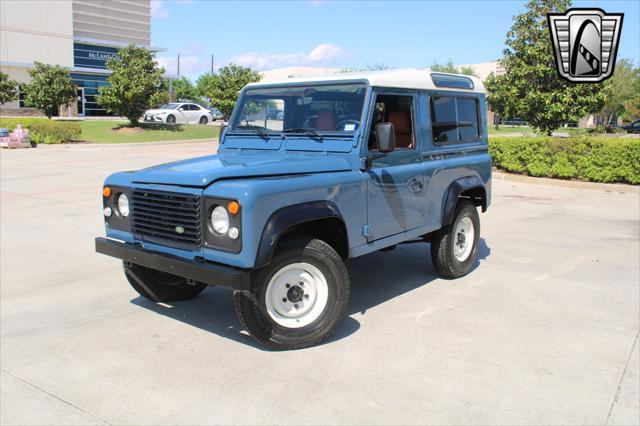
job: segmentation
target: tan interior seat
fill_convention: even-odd
[[[411,121],[411,115],[409,111],[391,111],[388,116],[388,121],[394,125],[396,142],[396,148],[413,148],[413,135]]]
[[[321,131],[331,131],[336,130],[337,121],[337,117],[334,111],[328,110],[320,111],[317,118],[316,123],[316,130]]]

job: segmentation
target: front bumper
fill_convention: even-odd
[[[191,261],[168,255],[155,252],[127,243],[120,242],[100,237],[96,237],[95,242],[96,252],[121,259],[124,261],[164,272],[191,279],[208,284],[240,291],[250,290],[250,270],[242,269],[230,266],[204,262]]]
[[[157,115],[144,115],[144,121],[146,122],[150,122],[163,123],[163,120],[161,116]]]

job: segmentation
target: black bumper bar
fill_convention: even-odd
[[[191,261],[168,255],[150,251],[133,245],[98,237],[94,240],[96,252],[117,258],[130,263],[169,273],[208,284],[238,290],[250,290],[250,271],[242,269],[224,265]]]

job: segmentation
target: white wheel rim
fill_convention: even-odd
[[[453,244],[454,257],[461,262],[466,261],[472,251],[475,235],[475,231],[471,217],[465,216],[457,223],[453,237],[454,239]]]
[[[265,300],[266,309],[271,318],[280,325],[289,328],[299,328],[310,324],[320,317],[327,304],[328,298],[328,285],[324,274],[316,267],[308,263],[301,262],[287,265],[275,273],[271,279],[266,289]]]

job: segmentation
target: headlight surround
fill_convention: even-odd
[[[119,213],[122,217],[128,217],[130,212],[129,203],[128,197],[123,193],[122,193],[117,196],[116,201],[117,208]]]
[[[239,253],[242,249],[242,206],[239,200],[231,198],[226,198],[211,196],[205,194],[203,200],[204,207],[203,224],[205,228],[203,235],[203,245],[206,249],[217,250],[232,253]],[[233,238],[236,232],[232,229],[237,228],[237,238]]]
[[[224,235],[228,232],[230,223],[229,219],[229,215],[225,207],[221,206],[217,206],[212,210],[210,218],[213,229],[216,233]]]

